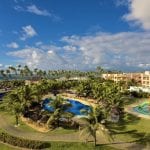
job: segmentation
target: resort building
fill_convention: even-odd
[[[102,76],[105,80],[106,79],[112,80],[116,82],[121,81],[126,81],[126,82],[130,80],[133,80],[137,82],[140,86],[145,87],[150,87],[150,71],[146,71],[143,73],[123,73],[107,74],[102,74]]]

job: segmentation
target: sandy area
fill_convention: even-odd
[[[97,104],[95,102],[96,100],[82,97],[78,97],[74,94],[62,93],[64,94],[61,94],[62,97],[66,99],[72,99],[80,102],[86,105],[93,106],[91,107],[96,107]]]
[[[40,125],[37,123],[32,121],[27,118],[25,118],[22,116],[20,117],[23,122],[32,128],[40,132],[44,132],[44,133],[49,131],[49,129],[47,129],[45,125]]]

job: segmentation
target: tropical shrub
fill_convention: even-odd
[[[50,147],[50,143],[41,141],[31,140],[18,137],[13,136],[5,132],[0,132],[0,141],[2,141],[2,142],[10,144],[14,146],[22,147],[32,149],[41,149],[45,148]]]

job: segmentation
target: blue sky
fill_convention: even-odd
[[[31,0],[9,0],[1,2],[0,7],[0,69],[10,65],[25,64],[32,68],[49,69],[93,69],[97,66],[101,66],[110,69],[133,70],[143,70],[150,69],[150,9],[150,0],[75,0]]]

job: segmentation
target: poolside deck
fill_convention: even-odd
[[[66,99],[72,99],[80,102],[84,104],[89,106],[96,107],[97,103],[96,105],[96,100],[82,97],[77,97],[76,94],[64,93],[62,93],[61,96]]]

